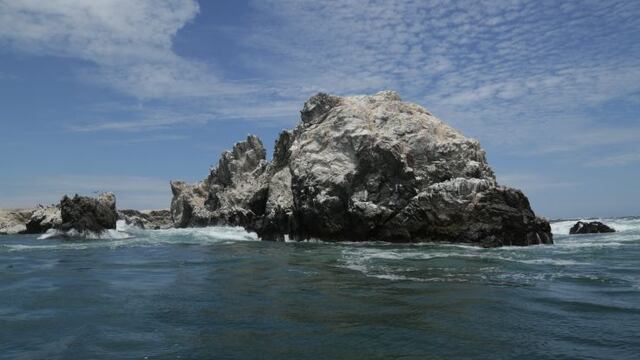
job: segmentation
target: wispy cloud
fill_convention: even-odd
[[[144,134],[144,136],[132,137],[123,137],[116,139],[112,140],[102,141],[99,143],[108,144],[138,144],[145,143],[160,142],[181,141],[189,139],[190,137],[186,135],[168,134]]]
[[[194,97],[204,97],[244,93],[251,90],[251,86],[230,81],[222,81],[211,64],[182,57],[173,51],[172,42],[178,31],[195,18],[199,11],[198,3],[193,0],[132,1],[120,0],[98,1],[68,0],[51,0],[46,2],[31,0],[1,0],[0,5],[0,40],[18,49],[30,52],[75,58],[85,60],[95,67],[82,69],[83,78],[112,87],[132,96],[142,99]]]
[[[199,5],[193,0],[134,1],[28,0],[0,0],[0,40],[20,50],[84,59],[93,67],[82,68],[82,77],[111,87],[142,101],[161,100],[161,106],[172,109],[171,113],[149,106],[123,118],[99,117],[67,126],[71,131],[150,131],[223,119],[260,120],[264,123],[294,122],[304,99],[318,90],[343,94],[368,93],[388,88],[398,90],[406,99],[426,104],[435,114],[485,143],[511,149],[547,152],[579,149],[580,141],[566,142],[577,133],[589,133],[595,127],[606,132],[610,126],[591,110],[610,102],[637,102],[640,86],[640,4],[615,0],[605,2],[463,1],[369,1],[324,2],[300,0],[252,0],[253,22],[233,33],[239,48],[252,50],[231,55],[256,74],[252,80],[235,78],[213,59],[190,59],[173,51],[173,41],[183,27],[198,19]]]
[[[497,179],[500,184],[522,189],[526,192],[544,190],[569,188],[577,186],[581,184],[580,182],[534,173],[517,173],[513,174],[498,174]]]
[[[180,124],[203,124],[213,117],[209,114],[195,114],[185,115],[173,112],[168,113],[151,110],[152,111],[142,111],[144,118],[140,119],[118,120],[117,121],[105,120],[71,124],[67,126],[67,130],[75,132],[92,132],[107,131],[134,132],[163,129]]]
[[[3,185],[0,194],[2,201],[0,208],[8,208],[29,207],[39,204],[57,203],[64,194],[71,195],[78,193],[84,195],[94,195],[98,193],[107,191],[116,193],[118,208],[125,208],[150,209],[157,208],[169,208],[171,194],[168,180],[148,177],[124,175],[44,175],[39,177],[22,179]]]
[[[628,153],[610,156],[594,159],[586,163],[586,166],[591,167],[596,167],[619,166],[625,166],[633,164],[640,163],[640,151],[636,151],[634,152]]]
[[[572,132],[569,128],[557,138],[554,144],[544,144],[534,149],[531,153],[541,155],[565,153],[573,153],[587,149],[607,147],[614,145],[621,145],[628,144],[633,146],[640,142],[640,127],[611,127],[607,128],[603,127],[604,123],[590,127],[577,127]],[[554,134],[549,134],[550,138]],[[564,124],[570,126],[573,124]],[[583,126],[589,124],[582,124]]]
[[[236,99],[224,106],[217,106],[213,103],[206,104],[198,103],[179,104],[173,109],[169,110],[166,106],[153,108],[130,108],[124,120],[111,120],[102,113],[108,112],[108,109],[101,109],[98,120],[71,123],[66,125],[66,130],[73,132],[100,132],[104,131],[119,132],[137,132],[161,130],[178,126],[205,124],[214,121],[232,121],[236,120],[251,121],[261,124],[277,125],[283,123],[292,124],[296,119],[300,106],[300,101],[280,101],[276,100],[268,101],[260,99],[251,98],[247,99]],[[200,113],[196,111],[211,108],[209,112]],[[115,108],[118,108],[118,104],[109,104]]]
[[[551,147],[560,145],[565,137],[573,132],[586,132],[596,123],[603,129],[608,125],[590,113],[593,108],[610,101],[632,101],[640,90],[640,45],[630,34],[640,34],[640,5],[626,1],[594,2],[568,1],[564,2],[496,1],[376,1],[360,0],[332,3],[291,0],[253,1],[255,8],[278,20],[257,26],[246,41],[248,45],[283,56],[271,64],[262,64],[264,71],[282,79],[298,80],[308,85],[341,93],[363,93],[385,88],[395,88],[408,99],[425,103],[436,114],[484,142],[511,148]]]

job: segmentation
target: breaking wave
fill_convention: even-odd
[[[623,256],[640,251],[640,218],[623,218],[619,219],[600,219],[611,225],[619,232],[614,233],[571,236],[566,234],[575,220],[559,221],[552,223],[555,244],[524,247],[506,247],[489,249],[461,244],[424,243],[418,244],[398,244],[374,242],[349,242],[335,243],[315,241],[282,244],[278,246],[312,248],[314,253],[329,253],[334,260],[337,267],[350,270],[368,277],[389,281],[441,282],[478,282],[526,284],[530,282],[562,279],[576,281],[612,281],[604,275],[610,268],[600,269],[600,274],[594,277],[592,269],[602,263],[603,258],[615,265],[617,256]],[[0,243],[0,251],[44,251],[156,246],[171,245],[222,245],[248,241],[259,241],[257,235],[246,231],[240,227],[213,227],[178,229],[145,230],[118,222],[117,228],[92,238],[68,238],[69,235],[51,231],[41,236],[38,240],[26,238]],[[627,280],[625,276],[613,274],[612,278],[624,279],[640,287],[637,280]],[[67,236],[63,239],[56,239],[61,236]],[[287,252],[283,249],[277,251]]]
[[[177,229],[147,230],[129,226],[119,221],[115,230],[108,230],[99,234],[81,234],[74,232],[63,232],[55,230],[50,230],[38,237],[38,240],[29,242],[29,244],[14,244],[8,243],[0,244],[0,251],[59,250],[68,250],[75,249],[79,250],[95,248],[111,248],[145,246],[155,246],[171,244],[201,245],[222,244],[228,244],[240,241],[258,241],[257,235],[246,231],[241,227],[212,227]]]
[[[608,261],[615,261],[614,257],[636,252],[640,250],[640,219],[634,218],[604,220],[618,228],[619,232],[581,236],[557,234],[554,239],[556,244],[524,247],[505,247],[489,249],[459,244],[418,244],[403,246],[370,243],[362,246],[345,246],[342,250],[340,266],[363,274],[368,277],[387,280],[433,282],[466,282],[513,283],[524,284],[536,281],[549,281],[559,279],[570,281],[625,281],[637,286],[637,280],[633,280],[631,275],[607,274],[612,268],[600,269],[602,274],[595,276],[592,272],[605,257]],[[556,229],[567,229],[576,221],[565,221],[555,224]]]
[[[553,235],[568,235],[571,227],[578,221],[588,222],[595,221],[601,222],[613,228],[618,232],[640,231],[640,217],[628,217],[624,218],[603,218],[581,219],[564,220],[554,221],[550,223]]]

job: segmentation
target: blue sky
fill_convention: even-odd
[[[251,132],[259,135],[270,150],[280,129],[294,127],[304,100],[319,90],[342,95],[372,93],[385,89],[397,90],[405,100],[419,103],[467,135],[481,140],[500,182],[525,190],[538,214],[549,217],[640,215],[640,1],[342,1],[262,0],[258,1],[118,0],[0,0],[0,208],[56,202],[63,193],[115,191],[120,207],[167,208],[170,200],[169,179],[200,180],[222,151]]]

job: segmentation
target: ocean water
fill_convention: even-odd
[[[147,231],[121,228],[107,239],[72,241],[23,235],[0,237],[0,359],[460,359],[640,359],[640,218],[602,219],[620,232],[600,235],[565,236],[573,221],[554,222],[555,246],[487,249],[455,245],[395,245],[383,243],[282,243],[262,242],[238,228],[215,228]]]

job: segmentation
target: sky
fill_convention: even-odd
[[[418,103],[449,124],[481,142],[500,183],[523,189],[537,214],[549,218],[602,217],[640,215],[640,1],[516,1],[345,0],[341,1],[292,0],[220,1],[169,0],[0,0],[0,208],[16,208],[57,202],[63,194],[115,191],[119,208],[168,208],[171,199],[169,179],[196,181],[204,178],[221,153],[250,133],[260,136],[270,153],[278,133],[297,124],[304,100],[320,91],[341,95],[369,94],[388,89],[397,91],[404,100]]]

